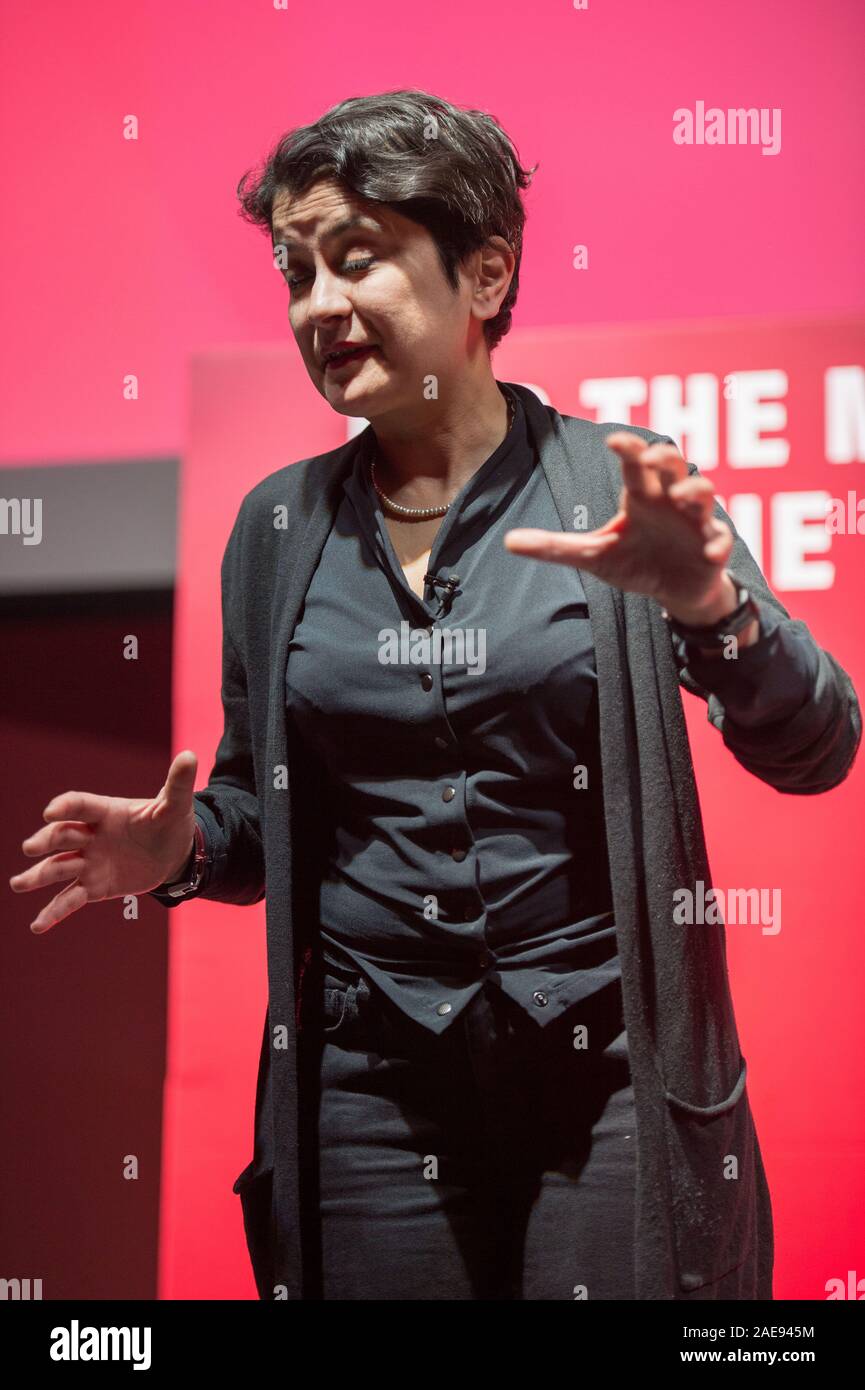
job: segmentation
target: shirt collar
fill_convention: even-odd
[[[516,404],[513,425],[499,445],[461,489],[444,515],[431,553],[431,563],[448,564],[446,553],[452,531],[459,526],[460,548],[483,530],[509,503],[536,464],[535,451],[530,447],[524,406],[516,393],[510,393]],[[381,502],[372,485],[369,469],[375,443],[374,431],[370,430],[366,443],[358,452],[354,465],[342,486],[381,559],[387,563],[392,548],[385,525]]]

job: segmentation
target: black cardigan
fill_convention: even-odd
[[[792,719],[750,731],[727,720],[721,701],[696,683],[654,600],[621,591],[582,571],[597,662],[603,787],[624,1007],[637,1112],[636,1278],[638,1299],[763,1299],[772,1297],[773,1236],[771,1202],[750,1107],[727,970],[723,924],[683,928],[672,917],[675,890],[711,880],[679,685],[707,701],[709,719],[742,766],[780,792],[815,795],[838,785],[851,769],[861,737],[861,715],[850,677],[775,598],[738,533],[728,570],[812,649],[817,671],[812,700]],[[287,466],[259,482],[243,499],[222,562],[224,730],[207,787],[195,794],[196,810],[206,830],[210,860],[196,895],[234,904],[253,904],[266,895],[269,1000],[258,1076],[253,1160],[236,1181],[260,1297],[282,1299],[316,1297],[314,1231],[303,1179],[312,1158],[303,1145],[296,1030],[297,986],[309,953],[317,872],[317,821],[304,773],[304,752],[286,727],[285,668],[289,641],[362,436],[337,449]],[[520,394],[564,530],[572,529],[575,505],[586,505],[590,530],[616,513],[622,478],[618,460],[604,444],[606,434],[624,427],[653,442],[667,439],[648,430],[562,415],[522,385],[505,383]],[[739,1179],[725,1178],[725,1159],[738,1157]],[[168,907],[183,902],[154,893]],[[733,525],[716,502],[715,514]]]

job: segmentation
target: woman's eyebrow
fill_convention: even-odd
[[[322,243],[333,240],[347,231],[358,228],[374,232],[381,232],[383,227],[374,219],[364,214],[354,214],[348,217],[341,219],[323,232],[319,238]],[[280,229],[275,229],[275,233],[278,239],[273,242],[274,249],[280,246],[289,251],[302,249],[305,244],[292,237],[284,235]]]

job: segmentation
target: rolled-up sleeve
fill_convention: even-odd
[[[748,589],[760,612],[760,637],[750,646],[740,645],[735,659],[709,655],[670,633],[681,686],[707,702],[707,717],[741,765],[777,791],[792,794],[818,794],[836,787],[850,773],[861,741],[862,727],[860,706],[852,681],[837,659],[817,643],[805,623],[791,616],[771,590],[757,564],[726,511],[716,502],[713,515],[726,522],[734,534],[734,546],[725,568]],[[690,474],[699,470],[689,465]]]

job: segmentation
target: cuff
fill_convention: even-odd
[[[727,716],[736,723],[749,726],[773,722],[793,715],[812,697],[819,669],[816,645],[805,627],[785,618],[774,608],[758,599],[760,635],[751,645],[737,647],[735,656],[705,655],[695,646],[672,634],[677,656],[693,680],[720,701]]]
[[[167,891],[180,885],[189,882],[196,854],[196,847],[194,843],[182,872],[175,878],[169,881],[164,881],[148,893],[167,906],[171,906],[195,896],[199,896],[204,886],[204,875],[209,867],[210,857],[208,852],[208,861],[197,887],[180,896],[170,896]],[[207,831],[200,815],[196,812],[195,819],[196,829],[200,832],[206,854],[208,851]]]

